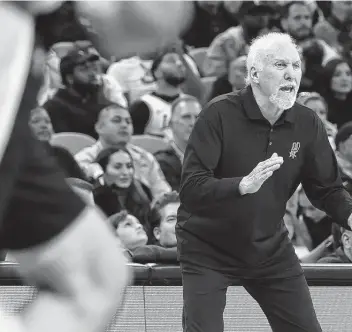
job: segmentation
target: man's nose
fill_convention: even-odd
[[[285,79],[291,81],[294,77],[294,70],[292,65],[288,65],[286,68],[285,74],[284,77]]]

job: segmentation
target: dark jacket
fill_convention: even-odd
[[[93,191],[93,195],[95,203],[108,217],[123,210],[126,210],[130,214],[134,215],[146,229],[149,238],[150,237],[152,218],[153,220],[153,212],[150,207],[151,201],[141,183],[136,180],[131,187],[127,190],[124,203],[118,197],[122,195],[120,190],[105,185],[96,187]]]
[[[132,262],[144,264],[150,263],[165,264],[178,264],[177,257],[177,251],[176,247],[170,248],[166,248],[156,245],[146,245],[136,248],[131,254]]]
[[[155,157],[159,163],[160,167],[163,172],[166,179],[172,188],[172,190],[179,191],[180,184],[181,180],[182,165],[180,159],[177,155],[172,147],[168,148],[169,149],[158,151],[155,155]]]
[[[76,132],[89,135],[97,139],[98,137],[94,128],[99,114],[102,109],[111,103],[101,94],[92,97],[88,99],[70,94],[67,89],[59,89],[53,97],[45,103],[43,107],[47,110],[53,125],[54,132],[58,133],[63,132]]]

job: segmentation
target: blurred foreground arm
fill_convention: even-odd
[[[11,251],[11,255],[18,261],[20,273],[29,283],[38,287],[39,293],[37,298],[21,316],[13,319],[12,324],[19,324],[20,328],[18,332],[80,332],[103,332],[109,323],[122,301],[125,289],[129,282],[129,272],[126,264],[127,262],[117,239],[99,212],[92,208],[86,208],[67,229],[46,243],[24,250]],[[17,332],[11,324],[11,331],[1,328],[1,332]]]

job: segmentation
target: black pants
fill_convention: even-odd
[[[258,303],[262,309],[268,320],[273,332],[321,332],[322,330],[317,319],[307,283],[304,274],[290,278],[256,279],[243,279],[242,284],[247,291]],[[183,332],[222,332],[224,328],[223,313],[225,308],[227,287],[231,285],[231,277],[210,269],[197,267],[189,264],[181,264],[183,284],[183,297],[184,301],[183,316]]]

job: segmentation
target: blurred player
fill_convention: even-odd
[[[119,243],[100,212],[86,205],[68,186],[61,171],[53,159],[48,156],[38,141],[32,136],[28,126],[29,111],[36,106],[36,99],[42,80],[42,71],[45,54],[39,46],[41,32],[35,21],[35,15],[49,13],[61,6],[60,1],[34,1],[30,2],[1,2],[0,7],[0,18],[4,28],[0,34],[1,47],[0,56],[0,94],[1,98],[0,123],[0,249],[5,249],[18,261],[20,274],[29,283],[37,287],[39,292],[35,301],[20,316],[8,317],[0,313],[0,332],[103,332],[123,299],[124,291],[129,282],[129,271]],[[179,32],[166,26],[178,26],[174,20],[166,21],[160,4],[147,7],[139,3],[99,2],[94,3],[80,2],[78,11],[92,20],[100,37],[98,41],[104,51],[118,58],[136,52],[149,52],[158,40],[154,20],[159,17],[167,36]],[[135,17],[134,35],[127,32]],[[177,19],[183,15],[168,11]],[[126,19],[130,21],[125,28]]]

